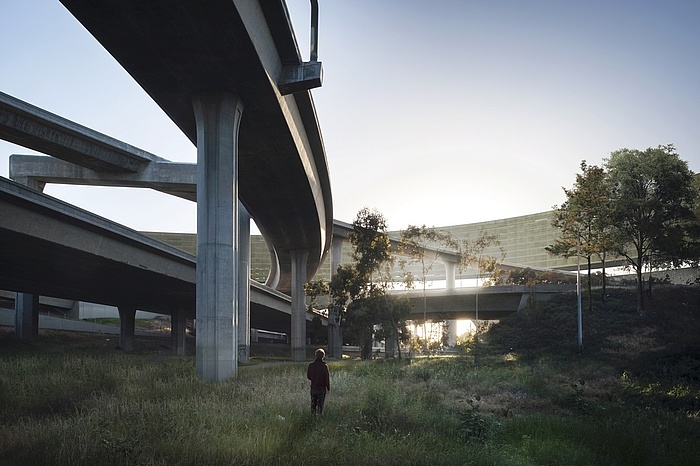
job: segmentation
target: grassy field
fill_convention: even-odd
[[[614,290],[604,304],[597,300],[589,313],[584,299],[584,355],[576,353],[576,298],[568,295],[501,321],[486,333],[478,347],[459,357],[417,358],[409,366],[402,361],[332,361],[332,389],[323,418],[310,419],[305,364],[261,362],[240,368],[238,379],[206,384],[197,378],[193,356],[174,357],[155,340],[137,340],[139,351],[128,354],[117,350],[114,336],[41,331],[38,344],[17,343],[8,329],[0,330],[0,464],[15,465],[345,465],[696,465],[700,451],[700,289],[693,287],[655,289],[649,312],[641,317],[634,310],[634,295],[626,290]]]

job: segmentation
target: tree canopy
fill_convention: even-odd
[[[391,244],[388,236],[386,219],[378,211],[365,208],[358,213],[353,223],[353,229],[348,238],[353,248],[352,256],[354,263],[339,266],[328,283],[322,280],[308,283],[305,288],[307,296],[311,298],[309,306],[315,306],[319,297],[326,296],[328,300],[329,314],[336,311],[340,317],[339,324],[344,328],[344,332],[360,344],[362,357],[367,359],[371,354],[372,342],[375,337],[398,343],[405,335],[405,321],[410,311],[407,303],[387,295],[387,291],[391,281],[391,267],[394,261],[390,251]]]
[[[577,242],[582,255],[588,258],[590,279],[590,256],[598,254],[603,262],[606,254],[614,254],[625,259],[629,267],[636,272],[638,289],[638,312],[644,313],[644,297],[643,272],[645,268],[676,267],[697,261],[700,256],[700,223],[697,216],[698,202],[698,183],[687,163],[680,158],[672,144],[644,150],[622,149],[612,152],[602,168],[586,165],[585,161],[581,164],[582,173],[578,174],[573,188],[565,191],[568,200],[559,207],[555,207],[554,225],[562,229],[562,234],[555,244],[547,248],[551,253],[566,256],[576,254],[575,246]]]

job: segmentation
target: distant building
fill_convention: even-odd
[[[489,234],[497,234],[505,254],[504,262],[511,265],[536,268],[571,269],[576,266],[576,257],[567,259],[550,255],[544,248],[555,243],[560,231],[551,225],[552,211],[522,216],[469,224],[451,226],[435,227],[436,229],[449,232],[461,240],[468,238],[475,239],[482,230]],[[270,255],[264,240],[261,235],[253,235],[251,239],[251,279],[264,284],[268,275],[270,267]],[[196,255],[196,234],[187,233],[143,232],[147,235],[190,253]],[[434,266],[428,278],[431,282],[445,279],[444,267]],[[330,262],[328,256],[314,279],[330,278]],[[341,263],[351,263],[351,246],[346,244],[343,249],[343,256]],[[465,278],[471,275],[467,270],[457,274],[457,279]],[[486,251],[486,254],[501,256],[497,250]],[[399,238],[400,232],[389,232],[392,237]]]

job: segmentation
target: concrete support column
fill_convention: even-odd
[[[238,262],[239,266],[238,275],[239,280],[238,295],[238,363],[249,363],[250,353],[250,263],[251,251],[250,228],[250,215],[243,205],[239,203],[239,211],[238,215],[239,221],[239,248],[238,246],[239,258]]]
[[[174,312],[171,316],[171,343],[172,353],[179,356],[183,356],[186,355],[186,321],[185,312],[181,310]]]
[[[21,341],[33,342],[38,339],[39,321],[39,295],[35,294],[20,293],[16,293],[15,298],[15,334]]]
[[[448,331],[448,347],[452,347],[456,346],[457,340],[457,321],[455,320],[449,320],[447,321]]]
[[[197,334],[196,345],[196,365],[198,373],[204,380],[217,381],[237,376],[237,342],[238,260],[236,251],[238,230],[238,188],[237,171],[238,134],[243,108],[240,98],[231,94],[220,92],[207,92],[194,95],[193,102],[197,132],[197,271],[196,304]]]
[[[305,296],[303,287],[307,280],[307,268],[308,250],[290,250],[292,264],[291,303],[291,352],[293,361],[304,361],[306,358],[306,315]]]
[[[136,307],[128,305],[118,306],[118,310],[120,319],[120,324],[119,347],[124,350],[129,352],[134,350],[135,334],[135,321]]]
[[[39,294],[16,293],[15,300],[15,334],[23,341],[33,342],[38,339],[39,321]],[[42,193],[46,183],[39,183],[36,179],[29,177],[23,177],[21,178],[16,178],[15,181]]]
[[[457,264],[453,262],[445,262],[446,288],[448,290],[454,290],[456,286],[456,282],[455,277]],[[456,345],[457,337],[457,320],[447,320],[448,330],[448,346],[453,347]]]
[[[342,353],[343,343],[341,322],[342,318],[342,309],[336,309],[334,305],[329,306],[328,327],[328,349],[329,351],[328,358],[342,360]],[[335,275],[342,258],[342,247],[344,243],[344,238],[333,235],[331,245],[331,269],[330,271],[331,277]]]
[[[456,270],[457,264],[452,262],[444,262],[445,269],[446,281],[446,289],[451,290],[455,289],[456,284],[455,277]]]

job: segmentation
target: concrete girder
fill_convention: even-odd
[[[423,303],[426,307],[425,311],[429,319],[475,319],[478,299],[478,319],[483,320],[496,320],[527,308],[528,300],[533,299],[539,302],[544,301],[559,293],[575,291],[575,287],[571,285],[540,284],[535,287],[529,287],[521,285],[512,285],[447,289],[432,289],[425,292],[417,290],[391,292],[395,295],[405,297],[413,304],[412,314],[417,319],[423,318],[424,312]]]
[[[0,252],[0,281],[5,289],[26,293],[118,306],[123,305],[125,295],[142,310],[167,314],[181,308],[192,314],[194,307],[195,258],[185,252],[142,235],[130,229],[0,177]]]
[[[31,187],[25,180],[41,185],[50,183],[95,186],[131,187],[148,188],[192,201],[196,201],[196,187],[197,165],[192,163],[177,163],[164,160],[150,162],[140,165],[137,171],[128,173],[121,173],[98,171],[51,157],[13,154],[10,158],[9,177]]]
[[[83,301],[115,306],[125,306],[125,298],[138,309],[170,315],[179,322],[184,333],[184,319],[195,318],[195,257],[171,246],[138,233],[130,229],[4,178],[0,177],[0,282],[7,291],[26,293],[21,299],[30,299],[30,295],[53,298],[48,302]],[[258,283],[250,281],[250,327],[291,334],[291,297]],[[34,312],[27,309],[20,318],[33,318]],[[306,320],[308,326],[314,317],[307,313]],[[25,328],[33,330],[37,327],[30,323]]]
[[[163,160],[154,155],[22,101],[0,91],[0,138],[8,141],[61,159],[73,163],[100,171],[128,173],[138,172],[140,166],[149,162]]]

